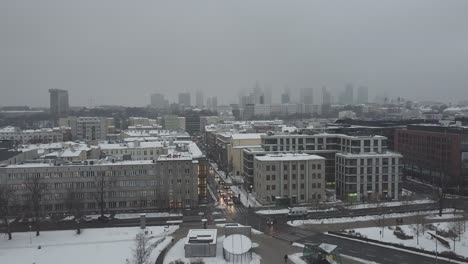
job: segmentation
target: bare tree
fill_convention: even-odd
[[[454,246],[453,251],[455,251],[456,242],[457,240],[460,241],[462,236],[465,231],[464,228],[464,221],[456,221],[451,223],[449,228],[452,234],[453,234],[452,239],[454,242]]]
[[[16,208],[14,200],[14,190],[4,184],[0,185],[0,219],[4,219],[3,220],[6,226],[6,231],[8,235],[8,239],[11,240],[12,238],[12,234],[10,226],[10,222],[8,218],[13,215],[14,215],[14,208]]]
[[[416,216],[415,217],[416,223],[414,227],[416,232],[417,241],[417,245],[419,245],[419,238],[421,232],[424,236],[425,230],[425,219],[423,215],[421,215],[420,211],[418,211]]]
[[[96,201],[100,210],[101,218],[104,218],[105,210],[106,206],[105,206],[107,198],[107,193],[114,183],[115,182],[111,180],[110,176],[106,176],[104,171],[97,171],[94,183],[96,190],[94,193],[94,198]]]
[[[65,201],[65,205],[67,209],[69,215],[70,215],[74,216],[76,224],[77,224],[76,229],[77,227],[77,234],[81,234],[80,219],[82,215],[83,211],[83,204],[81,203],[80,194],[82,193],[77,192],[77,190],[73,188],[71,188],[67,190],[67,195]]]
[[[148,237],[143,233],[140,233],[136,235],[135,242],[135,248],[131,251],[133,252],[131,260],[127,260],[127,264],[148,264],[150,255],[153,249],[157,246],[158,242],[157,242],[153,244],[150,243],[150,238]]]
[[[26,189],[28,193],[29,206],[32,211],[33,220],[33,224],[36,231],[36,236],[40,236],[40,218],[42,215],[42,207],[43,197],[47,188],[47,184],[43,182],[39,176],[33,176],[28,178],[25,183]]]

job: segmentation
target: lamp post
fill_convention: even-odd
[[[32,244],[32,239],[31,230],[32,228],[30,224],[29,226],[29,232],[30,244]]]

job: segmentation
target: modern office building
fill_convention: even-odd
[[[418,178],[422,180],[437,186],[441,186],[448,191],[454,193],[461,193],[468,194],[468,127],[459,125],[420,124],[416,125],[408,125],[406,129],[400,129],[395,131],[395,150],[399,152],[403,155],[404,171],[405,175]]]

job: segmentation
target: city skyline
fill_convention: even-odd
[[[265,0],[239,5],[219,2],[175,3],[154,2],[140,5],[124,2],[119,4],[105,0],[97,2],[83,1],[73,4],[46,0],[36,3],[5,1],[0,9],[0,32],[5,40],[0,48],[0,86],[2,90],[0,105],[20,105],[47,106],[48,98],[45,92],[49,89],[69,90],[71,106],[110,105],[143,106],[149,104],[147,98],[153,93],[163,93],[172,102],[180,92],[201,90],[206,95],[215,94],[220,105],[233,102],[239,90],[250,90],[257,80],[263,87],[269,86],[276,101],[286,85],[294,90],[306,87],[319,91],[324,84],[335,95],[347,83],[369,87],[369,100],[378,95],[455,103],[467,97],[465,72],[468,67],[468,39],[465,33],[467,1],[396,1],[381,3],[367,0],[337,4],[326,1],[293,3]]]

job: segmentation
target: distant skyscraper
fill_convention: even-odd
[[[302,104],[306,104],[311,105],[313,104],[313,88],[302,88],[300,91],[300,101]]]
[[[50,114],[56,118],[60,117],[64,117],[68,115],[69,107],[69,102],[68,91],[64,90],[56,89],[49,89],[50,97]]]
[[[209,109],[210,110],[216,112],[217,110],[217,97],[215,96],[211,97],[208,97],[207,100],[207,105]]]
[[[271,87],[268,87],[264,89],[264,103],[267,104],[271,105],[272,103],[272,91]]]
[[[204,105],[204,95],[202,91],[197,91],[196,94],[196,106],[199,107],[203,107]]]
[[[155,93],[151,95],[151,107],[156,108],[165,108],[169,105],[168,104],[167,100],[165,100],[165,96],[163,94],[159,93]]]
[[[331,96],[329,90],[328,92],[326,86],[323,86],[322,89],[322,104],[325,105],[330,105],[331,103]]]
[[[358,88],[357,101],[358,104],[364,104],[368,103],[368,88],[364,86],[362,86]]]
[[[286,91],[282,93],[281,98],[281,104],[289,104],[290,102],[290,97],[289,92]]]
[[[191,106],[191,97],[190,93],[186,92],[182,93],[179,93],[178,98],[178,103],[181,105],[187,106],[185,107]]]
[[[354,88],[351,84],[347,84],[343,92],[340,94],[339,99],[340,104],[348,105],[349,103],[350,105],[354,104]]]

